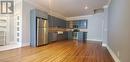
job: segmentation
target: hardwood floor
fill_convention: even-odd
[[[16,49],[5,51],[0,52],[0,62],[114,62],[111,56],[106,48],[101,46],[101,43],[95,42],[86,42],[86,43],[79,41],[80,42],[76,41],[61,41],[57,42],[44,46],[36,48],[26,47]]]

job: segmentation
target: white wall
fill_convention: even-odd
[[[23,17],[22,21],[23,19],[22,28],[22,43],[24,44],[25,43],[29,43],[30,41],[30,10],[35,8],[34,7],[34,6],[29,4],[24,1],[23,2],[23,7],[22,11],[23,9],[22,13],[23,11],[23,16],[21,17]]]
[[[88,35],[87,33],[88,37],[87,35],[89,41],[90,40],[95,40],[102,41],[103,39],[102,40],[103,30],[102,32],[103,28],[103,23],[105,19],[104,18],[104,13],[99,13],[97,14],[96,14],[92,16],[88,17]]]
[[[106,45],[108,40],[107,38],[108,36],[108,8],[104,8],[104,18],[103,25],[102,36],[102,40],[104,45]]]
[[[108,26],[108,45],[120,60],[122,62],[130,62],[130,7],[129,9],[130,4],[130,0],[112,0],[112,3],[110,4],[109,11]]]

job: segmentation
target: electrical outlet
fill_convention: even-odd
[[[117,56],[119,57],[120,56],[120,52],[118,50],[117,52]]]

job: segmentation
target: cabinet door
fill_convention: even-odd
[[[87,40],[87,32],[78,32],[78,40],[83,40],[83,41]]]
[[[63,20],[63,28],[66,28],[66,21]]]
[[[49,15],[48,18],[48,26],[51,27],[53,26],[53,21],[52,16]]]
[[[87,20],[82,20],[80,25],[82,29],[83,27],[84,29],[87,28]]]
[[[64,39],[66,39],[67,41],[68,37],[68,32],[64,32]]]
[[[76,25],[72,27],[74,28],[80,28],[80,24],[81,24],[79,20],[77,21],[76,21],[72,24]]]
[[[87,32],[83,32],[83,40],[86,41],[87,39]]]
[[[54,17],[52,17],[53,23],[53,27],[56,27],[57,25],[57,19]]]
[[[69,26],[71,25],[69,23],[71,22],[67,21],[66,21],[66,28],[71,28]]]
[[[73,32],[69,31],[68,34],[68,40],[72,40],[73,38],[72,34],[73,36]]]
[[[81,20],[80,23],[80,27],[81,29],[86,27],[86,24],[84,20]]]
[[[56,27],[60,27],[60,20],[57,18],[55,18],[55,25]]]
[[[49,26],[54,27],[65,28],[66,26],[66,21],[55,17],[53,16],[49,16],[48,22],[49,24]]]
[[[60,29],[62,26],[62,21],[59,19],[57,19],[57,25]]]
[[[60,26],[61,28],[65,28],[66,26],[66,21],[65,21],[61,19],[60,20]]]
[[[78,28],[82,28],[82,25],[81,27],[82,23],[81,25],[82,21],[80,21],[82,20],[78,21]]]
[[[66,24],[64,20],[57,18],[56,17],[55,23],[57,27],[61,28],[65,28],[66,26]]]
[[[75,25],[79,26],[77,27],[81,29],[86,29],[87,27],[87,20],[79,20],[75,22]]]
[[[58,37],[58,34],[55,32],[49,32],[48,34],[48,38],[49,42],[57,41]]]
[[[83,32],[78,32],[78,40],[83,40]]]
[[[53,34],[54,33],[50,32],[48,34],[48,40],[50,43],[53,39],[52,40],[53,36]]]
[[[61,28],[64,28],[64,21],[62,20],[61,19],[60,24]]]

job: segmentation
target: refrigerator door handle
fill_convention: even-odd
[[[39,25],[40,19],[38,17],[36,21],[37,23],[37,35],[36,46],[38,46],[39,38]]]

